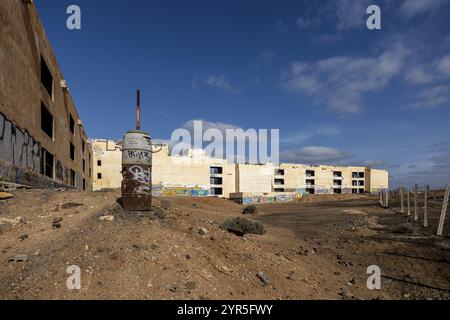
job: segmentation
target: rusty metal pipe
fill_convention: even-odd
[[[141,130],[140,115],[140,90],[137,90],[137,102],[136,119],[136,130],[139,131]]]

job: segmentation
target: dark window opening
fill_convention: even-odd
[[[40,62],[41,60],[41,82],[44,87],[50,96],[51,97],[52,97],[53,91],[53,77],[47,64],[45,60],[41,54]]]
[[[210,174],[223,174],[223,168],[221,167],[210,167]]]
[[[210,180],[210,184],[213,185],[222,185],[223,183],[223,179],[221,178],[215,177],[211,177]]]
[[[102,173],[98,173],[97,175],[97,179],[102,179]]]
[[[71,114],[69,114],[69,123],[70,131],[73,135],[75,132],[75,122]]]
[[[75,161],[75,147],[70,141],[70,159],[73,161]]]
[[[306,191],[307,194],[315,194],[315,189],[313,188],[307,188]]]
[[[342,194],[342,189],[338,188],[336,188],[332,191],[336,194]]]
[[[85,142],[86,141],[82,140],[82,151],[84,155],[85,149]]]
[[[283,188],[276,188],[275,187],[274,192],[285,192],[285,189]]]
[[[315,175],[315,171],[311,170],[307,170],[306,172],[306,176],[309,177],[314,177]]]
[[[357,186],[358,185],[358,181],[354,180],[352,182],[352,186]]]
[[[53,117],[52,115],[43,102],[41,102],[41,128],[49,137],[53,139]]]
[[[54,177],[54,156],[45,149],[41,147],[41,174],[53,179]]]
[[[83,190],[86,190],[86,181],[87,180],[83,179]]]
[[[75,172],[74,170],[70,170],[70,185],[73,187],[77,186],[76,185],[76,179]]]
[[[353,172],[352,174],[352,178],[358,178],[356,179],[360,178],[361,179],[365,177],[365,176],[364,172]]]
[[[86,163],[84,159],[83,158],[82,167],[83,172],[87,171],[86,170],[86,164],[85,166]]]
[[[284,179],[275,179],[275,185],[284,185],[285,181]]]
[[[98,167],[102,166],[102,161],[101,160],[97,160],[97,166],[100,166]]]
[[[211,195],[216,196],[223,195],[223,188],[212,188],[210,189]]]
[[[358,193],[358,189],[352,189],[352,194],[357,194]]]
[[[333,173],[333,177],[339,178],[342,177],[342,172],[338,171],[334,171]]]
[[[364,181],[362,180],[363,181],[359,181],[358,185],[360,186],[364,186]]]
[[[283,169],[275,169],[275,175],[279,175],[284,176],[285,174],[285,170]]]
[[[359,189],[359,193],[362,194],[364,193],[364,189]]]
[[[306,185],[310,186],[314,186],[315,184],[315,180],[311,179],[307,179],[306,181]]]
[[[340,180],[333,180],[333,185],[336,186],[342,186],[342,181]]]

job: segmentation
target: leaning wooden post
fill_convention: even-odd
[[[407,193],[407,215],[410,216],[411,216],[411,212],[410,199],[410,191],[408,188]]]
[[[437,234],[438,236],[442,236],[443,235],[443,231],[444,223],[446,215],[448,204],[450,193],[450,186],[449,184],[446,188],[444,196],[443,204],[440,219]]]
[[[429,189],[429,185],[427,185],[425,186],[424,203],[424,218],[423,225],[425,228],[428,227],[428,201]]]
[[[401,213],[405,213],[404,210],[404,187],[401,187],[400,190],[400,197],[401,207],[400,211]]]
[[[418,201],[417,203],[418,197],[418,186],[419,185],[415,184],[414,191],[414,220],[417,221],[418,221],[419,217],[418,216]]]
[[[383,191],[382,189],[379,193],[380,197],[379,202],[380,206],[383,206]]]

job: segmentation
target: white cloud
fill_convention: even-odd
[[[335,57],[315,62],[293,62],[289,70],[282,74],[282,86],[287,90],[294,93],[300,93],[310,95],[318,102],[326,103],[331,111],[341,114],[350,114],[358,113],[363,109],[362,100],[364,94],[376,91],[383,88],[395,77],[403,70],[405,58],[411,53],[401,45],[397,44],[392,48],[385,51],[376,57],[368,57],[360,58],[341,56],[343,57]]]
[[[199,75],[195,76],[192,82],[192,87],[197,88],[202,85],[218,89],[224,92],[232,94],[241,94],[241,91],[238,89],[233,87],[230,83],[229,79],[223,74],[219,75],[215,75],[211,74],[212,75]]]
[[[333,163],[337,161],[341,161],[347,159],[351,157],[351,155],[337,149],[332,148],[328,147],[318,146],[308,146],[297,149],[294,149],[286,151],[280,153],[280,157],[281,161],[287,162],[304,163],[312,164]]]
[[[448,3],[448,0],[404,0],[399,10],[401,14],[409,18],[419,15],[424,14],[436,9],[446,3]]]

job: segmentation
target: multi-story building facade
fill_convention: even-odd
[[[281,164],[277,166],[270,164],[230,164],[226,160],[209,158],[205,154],[203,150],[191,150],[186,156],[171,156],[167,145],[163,145],[161,151],[153,154],[152,180],[153,184],[153,194],[157,196],[216,196],[228,198],[266,197],[275,199],[290,198],[307,194],[350,194],[375,193],[381,190],[388,189],[388,171],[373,169],[367,167],[290,164]],[[94,156],[94,190],[120,188],[122,179],[121,173],[121,143],[107,140],[93,140]]]
[[[0,175],[0,180],[39,187],[69,186],[81,189],[90,189],[92,185],[92,152],[86,132],[70,94],[66,81],[59,67],[33,2],[22,0],[1,0],[0,5]]]

